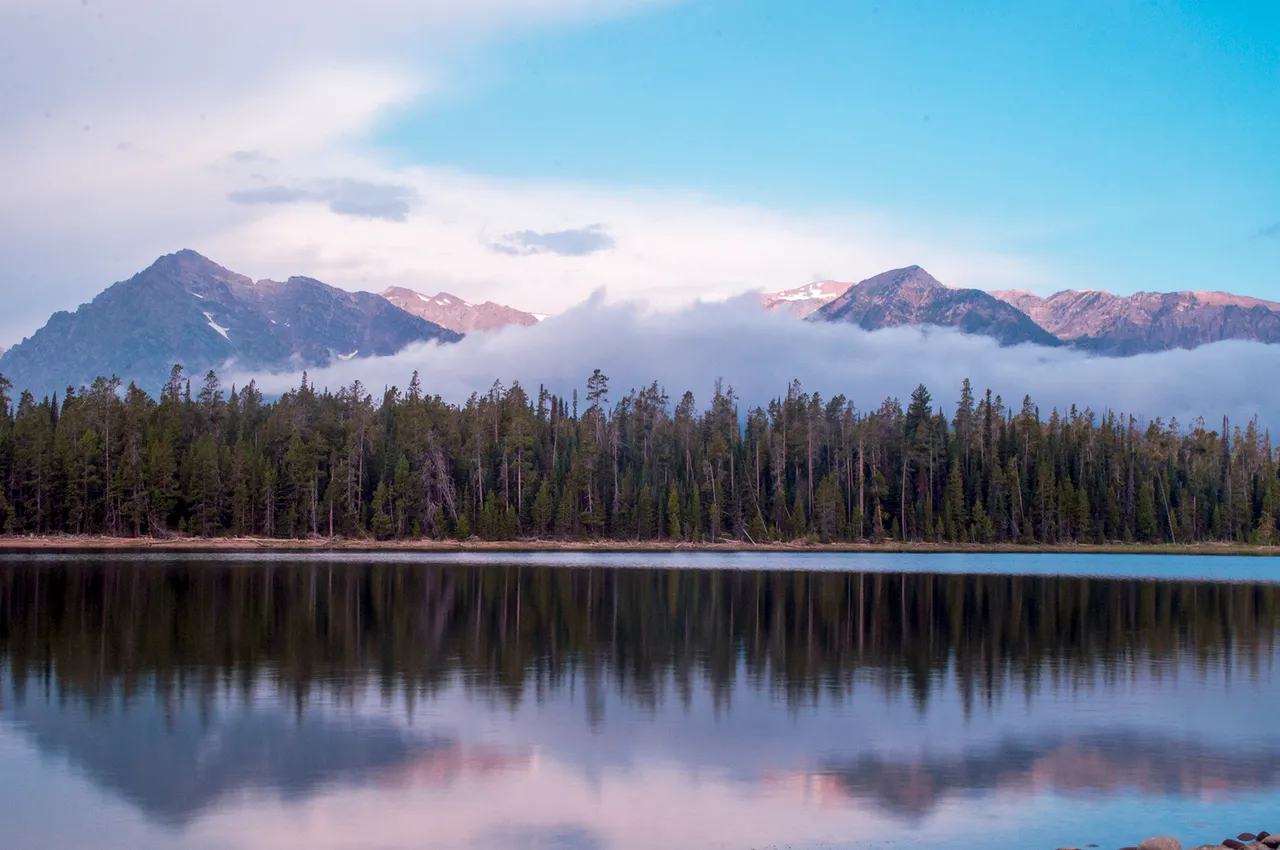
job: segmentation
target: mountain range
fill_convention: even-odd
[[[956,328],[966,333],[992,336],[1005,345],[1031,343],[1049,346],[1066,345],[1103,355],[1123,356],[1181,348],[1188,349],[1223,340],[1245,340],[1280,344],[1280,303],[1220,292],[1187,291],[1120,296],[1100,290],[1065,290],[1046,298],[1023,290],[992,291],[947,287],[916,265],[883,273],[855,284],[825,281],[762,296],[762,305],[771,310],[785,309],[812,322],[848,322],[870,330],[902,325],[930,325]]]
[[[806,320],[856,324],[868,330],[907,325],[931,325],[957,328],[965,333],[992,336],[1005,346],[1027,342],[1048,346],[1062,345],[1061,340],[1038,325],[1018,308],[983,291],[974,289],[955,289],[944,286],[918,265],[886,272],[849,287],[844,293],[812,313]]]
[[[393,354],[416,342],[452,343],[471,333],[538,324],[542,316],[492,302],[472,303],[444,291],[431,296],[400,286],[387,287],[381,294],[346,291],[307,277],[255,281],[227,269],[191,250],[165,255],[134,277],[111,286],[73,312],[57,311],[37,333],[0,354],[0,369],[16,387],[44,395],[91,383],[98,375],[115,375],[153,393],[166,383],[175,363],[196,379],[208,371],[274,371],[320,368],[338,361]],[[1101,355],[1122,356],[1198,346],[1228,339],[1280,344],[1280,303],[1219,292],[1188,291],[1120,296],[1098,290],[1067,290],[1045,297],[1023,290],[988,291],[947,286],[916,265],[850,283],[827,280],[761,296],[764,308],[816,323],[847,323],[871,330],[907,325],[948,327],[997,340],[1002,345],[1068,346]]]
[[[224,268],[193,251],[185,250],[162,257],[134,277],[111,286],[72,313],[63,311],[53,314],[45,326],[0,357],[0,370],[18,387],[42,395],[88,384],[101,375],[115,375],[154,394],[167,380],[174,364],[182,364],[189,376],[199,377],[211,369],[271,370],[318,367],[350,358],[393,354],[412,343],[428,341],[447,343],[461,339],[461,335],[396,307],[381,296],[366,292],[351,293],[306,277],[291,277],[287,281],[253,280]]]
[[[1046,298],[1024,291],[993,291],[994,296],[1020,309],[1046,330],[1073,346],[1105,354],[1120,356],[1179,348],[1192,348],[1229,338],[1271,343],[1280,342],[1280,303],[1217,292],[1136,293],[1130,296],[1119,296],[1100,290],[1062,291]]]

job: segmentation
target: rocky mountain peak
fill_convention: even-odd
[[[485,331],[495,331],[512,325],[531,326],[538,323],[539,319],[537,315],[490,301],[475,304],[450,293],[442,291],[434,295],[427,295],[405,287],[392,286],[382,291],[382,297],[401,309],[447,328],[458,332]]]
[[[801,318],[806,317],[848,290],[852,283],[832,280],[814,281],[804,286],[773,293],[767,293],[761,296],[761,304],[771,312],[784,311]]]
[[[860,282],[810,316],[809,321],[843,322],[852,323],[869,330],[906,325],[929,325],[955,328],[965,333],[992,336],[1005,345],[1029,342],[1050,346],[1060,345],[1061,341],[1036,323],[1018,308],[981,290],[948,288],[921,267],[915,265],[885,272]]]
[[[163,256],[130,279],[115,283],[73,313],[57,312],[43,328],[5,354],[0,368],[18,387],[44,394],[90,383],[97,377],[115,375],[155,392],[177,363],[193,374],[232,367],[249,371],[272,371],[297,365],[320,367],[339,359],[393,354],[411,343],[427,340],[453,342],[461,335],[403,311],[373,293],[351,293],[306,277],[292,277],[284,282],[250,280],[188,249]]]
[[[1045,298],[1019,290],[998,291],[991,294],[1026,312],[1039,325],[1073,346],[1104,354],[1120,356],[1179,348],[1192,348],[1222,340],[1239,339],[1270,343],[1280,342],[1280,303],[1220,292],[1188,291],[1166,292],[1139,292],[1122,297],[1103,290],[1063,290]]]

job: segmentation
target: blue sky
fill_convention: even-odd
[[[853,207],[964,233],[973,228],[996,247],[1044,260],[1071,286],[1116,289],[1222,288],[1280,299],[1280,235],[1262,235],[1280,216],[1280,4],[1252,2],[816,2],[760,0],[691,0],[600,23],[565,26],[494,43],[452,69],[450,98],[409,109],[384,127],[377,142],[402,162],[427,162],[511,177],[670,187],[797,212]]]
[[[548,313],[566,310],[603,287],[609,299],[675,308],[752,291],[778,291],[822,278],[852,281],[916,262],[948,284],[991,288],[1148,290],[1219,289],[1280,299],[1280,2],[1014,2],[887,2],[879,0],[374,0],[183,0],[7,0],[0,10],[0,167],[1,345],[7,345],[169,252],[190,247],[254,279],[304,274],[353,290],[404,286]]]

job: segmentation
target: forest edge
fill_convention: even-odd
[[[360,538],[316,538],[294,539],[250,537],[120,537],[85,535],[0,535],[0,553],[35,551],[174,551],[205,552],[270,550],[274,551],[423,552],[587,552],[636,553],[700,552],[923,553],[1020,554],[1035,553],[1113,555],[1122,554],[1244,556],[1280,557],[1280,546],[1213,542],[1189,544],[1123,543],[1094,544],[944,543],[887,541],[882,543],[820,542],[795,541],[754,544],[748,542],[628,541],[607,540],[579,541],[526,539],[510,541],[409,539],[379,541]]]

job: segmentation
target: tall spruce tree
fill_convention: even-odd
[[[156,398],[107,378],[40,400],[0,379],[0,532],[11,534],[207,535],[432,537],[475,533],[493,539],[537,537],[755,541],[816,537],[825,541],[896,538],[1005,543],[1081,543],[1111,540],[1280,543],[1280,466],[1269,436],[1257,420],[1213,430],[1200,419],[1186,425],[1072,408],[1044,413],[1028,398],[1015,413],[997,395],[963,385],[952,416],[939,414],[926,387],[916,387],[905,409],[893,398],[863,412],[842,395],[828,401],[793,384],[768,404],[743,411],[733,390],[719,385],[705,410],[686,392],[674,403],[657,383],[609,400],[608,379],[597,370],[586,380],[583,411],[566,396],[497,383],[458,406],[433,395],[421,375],[410,379],[407,393],[389,387],[379,403],[359,385],[319,391],[309,379],[269,402],[254,385],[225,390],[214,373],[192,383],[178,366]]]

